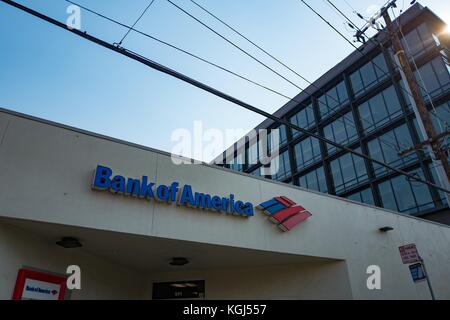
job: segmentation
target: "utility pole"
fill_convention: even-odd
[[[388,9],[396,7],[396,0],[392,0],[386,6],[382,8],[369,20],[367,25],[361,30],[359,30],[356,36],[357,38],[362,36],[368,28],[378,25],[377,20],[382,17],[384,19],[389,37],[390,37],[395,54],[395,59],[400,71],[401,76],[403,81],[416,117],[420,130],[424,139],[420,144],[400,153],[401,155],[421,149],[424,145],[428,149],[441,184],[441,186],[448,189],[450,186],[450,166],[445,152],[441,147],[442,141],[448,135],[448,131],[442,134],[438,135],[435,130],[415,77],[396,30],[389,15]],[[446,194],[447,203],[450,205],[450,195]]]

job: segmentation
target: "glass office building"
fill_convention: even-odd
[[[401,157],[398,153],[423,141],[409,98],[395,64],[393,51],[388,38],[384,32],[380,32],[375,38],[364,45],[362,52],[355,51],[274,114],[303,128],[395,167],[414,174],[434,183],[439,183],[430,155],[426,150],[418,150]],[[381,166],[349,153],[267,119],[255,129],[280,129],[279,169],[277,173],[264,177],[400,212],[450,224],[450,216],[444,195],[436,189],[391,172]],[[428,9],[416,4],[400,16],[399,21],[402,31],[400,35],[410,57],[415,56],[411,62],[435,127],[437,133],[445,131],[450,120],[450,93],[449,38],[443,35],[445,24],[439,17]],[[230,160],[230,149],[221,156],[219,160],[228,158],[224,165],[230,168],[257,176],[261,174],[259,159],[262,153],[261,146],[245,137],[245,148],[237,148],[242,141],[234,146]]]

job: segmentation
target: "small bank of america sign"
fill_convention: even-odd
[[[270,217],[269,220],[276,224],[281,230],[286,231],[290,230],[300,223],[312,216],[312,214],[303,207],[297,204],[293,201],[286,197],[280,196],[281,197],[276,197],[268,201],[261,203],[257,208],[261,210]]]

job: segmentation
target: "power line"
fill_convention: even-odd
[[[232,41],[215,30],[199,19],[187,11],[170,0],[165,0],[168,2],[173,6],[186,15],[190,17],[215,34],[249,57],[258,63],[274,73],[292,85],[299,89],[303,91],[303,89],[299,86],[278,72],[257,58],[243,49]]]
[[[288,100],[292,100],[297,102],[297,100],[269,87],[251,79],[244,76],[240,74],[208,60],[188,51],[144,32],[122,23],[118,21],[95,11],[70,0],[64,0],[78,6],[84,10],[89,12],[106,20],[135,32],[141,35],[151,39],[157,42],[187,55],[230,74],[264,89],[280,96]]]
[[[440,117],[437,114],[437,112],[434,103],[430,94],[428,90],[425,82],[422,76],[422,74],[416,62],[416,60],[412,51],[404,34],[403,33],[401,25],[399,20],[400,16],[397,20],[394,9],[392,7],[392,10],[393,14],[397,21],[397,26],[406,46],[406,55],[409,55],[417,72],[420,81],[422,82],[423,86],[423,90],[425,90],[425,92],[429,100],[434,113],[437,118],[439,126],[441,132],[445,132],[442,126]],[[417,81],[416,82],[418,85]]]
[[[283,79],[294,85],[294,86],[310,95],[306,90],[299,86],[294,83],[279,73],[272,68],[265,64],[224,36],[188,12],[184,9],[174,3],[170,0],[166,0],[171,4],[178,9],[205,27],[236,48],[282,78]],[[190,1],[222,23],[266,54],[279,63],[298,76],[311,85],[315,86],[318,89],[315,85],[297,72],[259,46],[234,28],[229,25],[193,0]],[[392,148],[396,151],[398,150],[395,145],[387,143],[380,137],[380,141],[381,141]],[[325,103],[324,103],[328,110],[334,111]],[[340,103],[334,97],[330,97],[335,100],[334,101]],[[337,118],[332,117],[333,119],[338,120]],[[345,115],[341,117],[345,119]],[[350,124],[353,122],[348,120]],[[325,92],[323,93],[329,97]],[[294,98],[293,100],[297,102]],[[356,128],[353,124],[352,126]]]
[[[146,33],[122,23],[79,4],[70,0],[64,0],[70,3],[78,6],[84,10],[125,28],[127,28],[135,32],[158,42],[203,62],[214,67],[224,71],[246,81],[262,88],[268,91],[278,95],[290,101],[294,101],[304,106],[308,107],[310,106],[304,103],[304,102],[288,96],[267,86],[261,84],[255,81],[241,75],[237,73],[205,59],[186,50],[178,47],[167,42],[159,39]],[[349,125],[356,129],[356,126],[353,120],[349,119],[344,115],[341,117],[331,116],[332,119],[337,120],[341,120],[345,125]],[[389,147],[398,152],[398,148],[395,143],[388,142],[383,139],[379,137],[379,141]],[[334,111],[326,103],[322,102],[322,105],[325,105],[329,111]],[[347,120],[348,122],[343,121]],[[338,102],[337,100],[334,101]]]
[[[344,0],[344,1],[349,8],[354,12],[352,13],[357,13],[356,9],[346,0]]]
[[[380,161],[341,145],[333,141],[329,140],[280,118],[231,96],[203,83],[149,59],[124,48],[120,48],[103,40],[76,29],[70,28],[65,24],[11,0],[0,0],[1,1],[23,11],[50,23],[85,39],[137,61],[151,68],[176,78],[212,94],[242,107],[248,110],[259,114],[272,120],[283,124],[295,130],[306,134],[346,151],[378,164],[399,174],[401,174],[414,180],[420,182],[450,194],[450,190],[441,187],[425,180],[418,178],[414,175],[386,164]]]
[[[345,40],[352,46],[357,50],[360,51],[362,50],[358,48],[348,39],[335,27],[319,13],[313,8],[305,1],[303,0],[299,0],[313,12],[328,25]]]
[[[303,80],[326,96],[339,104],[341,103],[337,99],[330,95],[324,90],[318,87],[312,82],[307,79],[285,63],[251,40],[241,32],[227,23],[209,10],[195,1],[193,0],[189,0],[202,10],[217,20],[237,34],[251,44],[281,65],[299,77]],[[344,115],[341,117],[331,116],[332,119],[337,120],[341,120],[346,127],[348,124],[353,127],[356,128],[354,121],[349,119]],[[395,144],[386,141],[379,136],[379,141],[393,149],[396,153],[399,151]],[[211,28],[202,23],[192,15],[188,13],[184,10],[177,6],[180,9],[185,13],[223,38],[220,34]],[[328,106],[328,104],[318,99],[318,103],[323,105],[331,112],[335,111]],[[297,86],[300,90],[305,91],[308,95],[312,95],[311,93],[301,87]],[[296,100],[297,99],[291,99],[304,106],[305,104]],[[364,120],[368,122],[367,120],[361,118],[361,120]],[[349,122],[345,123],[344,119]],[[168,0],[169,2],[173,4],[172,2]]]
[[[299,77],[307,83],[312,85],[312,82],[307,79],[293,69],[283,62],[270,53],[259,45],[254,42],[247,37],[229,24],[224,21],[203,6],[202,6],[195,1],[193,0],[189,0],[201,9],[217,20],[230,29],[257,48],[271,58],[280,64]],[[305,91],[305,88],[300,90]]]
[[[151,35],[122,23],[116,20],[99,13],[95,11],[70,0],[64,0],[70,3],[76,5],[85,10],[104,19],[142,35],[185,54],[205,63],[255,85],[280,96],[290,101],[294,101],[305,107],[310,107],[302,101],[298,100],[294,97],[290,97],[276,90],[248,78],[215,63],[207,60],[186,50],[159,39]],[[340,120],[346,125],[348,124],[354,128],[357,128],[353,120],[349,119],[343,115],[342,117],[332,116],[330,117],[335,120]],[[398,148],[394,143],[388,142],[383,139],[379,137],[379,141],[389,147],[398,152]],[[327,104],[322,102],[322,105],[325,105],[329,111],[334,111]],[[344,120],[344,119],[348,121],[347,124]],[[399,143],[405,148],[403,144]],[[330,97],[329,95],[326,96]],[[334,101],[338,102],[337,100]]]
[[[142,13],[135,22],[128,30],[121,40],[118,44],[120,46],[129,34],[131,31],[141,19],[152,5],[155,1],[156,0],[151,0],[151,1],[147,7],[146,7]]]
[[[85,10],[104,19],[138,33],[142,35],[190,56],[226,72],[264,89],[276,94],[289,100],[295,101],[301,105],[308,107],[305,103],[294,98],[292,98],[273,89],[223,67],[215,63],[209,61],[192,53],[168,43],[148,34],[106,16],[70,0],[64,0],[70,3],[76,5]],[[396,152],[399,153],[399,145],[406,149],[410,147],[400,142],[394,141],[394,137],[388,136],[393,139],[390,143],[380,136],[377,139],[383,144],[389,147]],[[238,33],[248,41],[249,41],[278,62],[301,77],[297,72],[283,63],[263,49],[252,42],[246,37],[230,26],[226,24],[229,28]],[[354,120],[350,119],[344,115],[340,117],[336,116],[331,116],[332,119],[341,121],[345,126],[349,125],[354,128],[357,128],[354,122]],[[334,98],[329,95],[323,90],[319,88],[305,78],[304,79],[313,85],[325,95],[332,98],[334,101],[340,103]],[[320,103],[328,109],[328,111],[335,111],[329,107],[327,103],[317,100]],[[214,18],[219,19],[215,15]],[[365,121],[370,124],[368,120]],[[221,19],[220,21],[225,24]],[[209,11],[208,13],[212,15]]]
[[[329,0],[326,0],[334,9],[346,19],[349,24],[355,28],[357,28],[356,24],[355,24],[349,19],[347,15],[342,12],[338,7],[334,5],[334,3]]]
[[[363,55],[362,50],[358,48],[352,43],[340,32],[328,21],[321,15],[308,4],[303,0],[299,0],[303,3],[320,18],[325,22],[344,39],[362,55]],[[389,76],[391,75],[386,72],[377,64],[372,60],[370,60],[370,63],[375,67],[382,72],[384,76]],[[383,46],[380,42],[368,37],[369,41],[370,41],[376,45],[380,45],[381,47]],[[411,96],[411,95],[406,89],[401,87],[401,90],[407,94],[407,95]],[[361,29],[357,28],[355,24],[353,24],[361,34],[364,34]],[[437,113],[433,112],[432,112],[435,116],[442,120]],[[350,21],[352,21],[349,19],[344,14],[344,17]],[[422,87],[418,84],[419,87],[423,89],[423,87]],[[329,1],[331,5],[332,3],[328,0],[326,1]]]
[[[328,2],[348,21],[355,26],[357,30],[362,34],[360,35],[365,35],[365,31],[363,31],[359,28],[336,6],[329,0],[325,0]],[[382,47],[384,46],[381,42],[370,37],[368,37],[368,41],[369,41],[378,46],[378,45]],[[370,61],[374,67],[376,67],[385,75],[383,76],[388,76],[390,75],[386,72],[374,62]],[[435,111],[434,106],[433,107],[434,110],[430,111],[432,113],[439,119],[445,122]],[[401,87],[401,90],[409,96],[411,96],[411,95],[405,88]],[[423,90],[427,91],[425,87],[424,89],[416,80],[417,85]],[[398,20],[397,23],[401,33],[401,28]],[[357,47],[352,44],[354,48],[358,49]],[[430,97],[430,102],[433,103],[431,99]],[[418,70],[417,66],[416,64],[416,69]],[[361,50],[359,52],[362,54]],[[403,5],[404,7],[404,2]]]

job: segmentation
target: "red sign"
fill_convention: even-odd
[[[403,262],[403,264],[409,264],[413,263],[418,262],[420,261],[420,257],[419,255],[415,244],[410,244],[399,247],[400,254]]]
[[[12,299],[15,300],[64,300],[67,279],[64,277],[54,275],[26,269],[20,269],[18,275]]]

